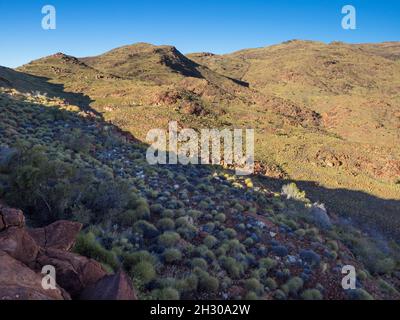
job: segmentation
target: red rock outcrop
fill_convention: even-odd
[[[48,226],[43,228],[32,229],[28,231],[29,233],[39,246],[45,249],[51,248],[56,249],[64,250],[68,251],[74,246],[76,237],[81,230],[82,226],[80,223],[73,222],[67,221],[58,221]]]
[[[0,251],[0,300],[69,300],[70,298],[69,294],[59,287],[53,290],[45,290],[42,286],[42,275],[38,274],[19,261],[15,259],[3,251]]]
[[[93,285],[104,277],[108,275],[97,261],[69,252],[57,249],[48,249],[40,254],[37,260],[37,269],[40,270],[43,266],[50,265],[55,266],[57,278],[56,279],[58,284],[70,293],[70,295],[74,298],[78,297],[83,290],[88,286]]]
[[[80,297],[83,300],[137,300],[136,294],[131,284],[130,283],[131,281],[127,275],[123,271],[119,271],[116,275],[109,275],[103,278],[99,281],[92,285],[87,287],[82,293]]]
[[[25,228],[25,218],[22,211],[10,208],[0,202],[0,300],[67,300],[71,299],[106,300],[133,300],[137,299],[132,283],[128,276],[122,271],[110,276],[97,261],[69,252],[75,243],[76,237],[82,228],[81,224],[68,221],[58,221],[46,227],[34,229]],[[52,266],[55,270],[55,279],[56,285],[55,289],[47,289],[41,284],[45,274],[41,273],[44,266]]]

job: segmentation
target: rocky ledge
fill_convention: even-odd
[[[69,300],[73,299],[88,300],[137,300],[136,294],[130,279],[122,270],[115,274],[108,274],[104,269],[101,264],[94,260],[81,256],[70,251],[74,244],[77,235],[82,228],[81,224],[68,221],[58,221],[44,228],[30,229],[26,227],[24,213],[20,210],[12,209],[0,202],[0,300]],[[55,273],[56,287],[51,289],[41,284],[46,274],[41,273],[45,266],[54,267]]]

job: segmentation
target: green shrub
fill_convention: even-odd
[[[307,289],[309,290],[305,290],[301,295],[301,298],[304,300],[322,300],[323,298],[323,297],[320,291],[316,289]]]
[[[133,229],[136,232],[142,233],[145,238],[153,238],[157,236],[158,236],[159,232],[157,228],[152,224],[147,221],[143,220],[140,220],[134,224]]]
[[[148,220],[150,217],[150,209],[147,200],[139,197],[139,198],[132,201],[128,204],[129,208],[135,212],[135,216],[136,220]]]
[[[162,288],[164,289],[159,289],[153,290],[152,294],[155,299],[158,300],[178,300],[180,299],[180,295],[178,291],[176,289],[172,288]]]
[[[156,263],[157,259],[147,251],[142,250],[144,251],[140,251],[123,255],[123,265],[125,269],[129,271],[132,270],[133,266],[141,262],[147,262],[153,265]]]
[[[357,277],[362,281],[364,281],[368,279],[368,273],[364,270],[360,270],[359,272],[358,270]]]
[[[204,238],[203,242],[208,248],[212,249],[218,242],[218,241],[214,236],[210,235],[208,235],[208,236]]]
[[[384,293],[391,295],[398,295],[399,293],[392,285],[382,279],[379,279],[379,286]]]
[[[199,256],[204,257],[208,251],[209,250],[207,246],[204,245],[200,245],[195,248],[194,253]]]
[[[201,258],[193,258],[191,262],[191,266],[194,268],[197,267],[203,270],[207,270],[208,266],[208,264],[205,259]]]
[[[174,218],[175,216],[175,212],[173,210],[169,209],[165,209],[164,211],[163,209],[161,216],[164,218]]]
[[[198,231],[196,227],[192,225],[189,225],[185,227],[181,227],[176,230],[181,236],[184,239],[189,241],[196,237],[197,231]]]
[[[374,299],[368,292],[363,289],[357,289],[353,290],[349,290],[348,293],[351,300],[374,300]]]
[[[132,268],[131,275],[134,279],[135,278],[139,279],[143,284],[147,284],[156,278],[156,272],[154,267],[151,263],[144,261],[138,263]]]
[[[194,274],[192,274],[187,277],[183,279],[180,280],[178,286],[180,291],[183,292],[193,292],[197,291],[198,283],[198,277]]]
[[[386,258],[382,259],[376,258],[376,260],[369,263],[368,266],[372,273],[377,274],[383,275],[386,274],[391,274],[394,270],[396,266],[396,264],[392,258]]]
[[[160,204],[157,203],[150,206],[150,212],[153,214],[161,215],[163,213],[164,209],[164,207]]]
[[[189,210],[187,213],[189,217],[190,217],[194,220],[197,220],[200,216],[201,218],[202,213],[201,211],[197,210]]]
[[[260,283],[258,279],[252,278],[245,280],[245,287],[248,291],[252,291],[257,293],[258,295],[262,293],[263,291],[263,287]]]
[[[293,277],[287,281],[285,285],[282,286],[282,290],[287,294],[291,294],[296,295],[303,286],[304,284],[303,280],[299,277]]]
[[[207,272],[203,272],[199,278],[199,286],[200,290],[202,290],[206,292],[216,293],[218,291],[219,285],[219,281],[216,277],[210,276]]]
[[[175,225],[174,221],[170,218],[162,218],[164,219],[160,219],[157,223],[157,228],[162,231],[170,231],[174,230],[175,226]]]
[[[226,216],[224,215],[226,214],[220,213],[216,215],[215,219],[220,222],[222,223],[226,221]]]
[[[115,269],[119,266],[118,260],[114,253],[103,248],[100,243],[97,242],[95,235],[91,232],[85,234],[82,233],[78,235],[74,248],[74,252],[75,252],[89,258],[91,258],[97,261],[108,265],[114,269]]]
[[[166,247],[170,247],[175,246],[180,239],[180,235],[178,233],[170,231],[166,231],[168,232],[165,232],[158,237],[158,243],[163,246]]]
[[[261,268],[265,268],[268,272],[269,271],[276,267],[277,263],[278,262],[270,258],[263,258],[259,260],[259,265]]]
[[[278,286],[275,280],[274,279],[269,277],[269,278],[266,279],[265,284],[270,290],[275,290]]]
[[[189,221],[189,217],[185,216],[183,217],[179,217],[175,222],[177,227],[181,227],[186,228],[190,226],[192,224]]]
[[[304,237],[306,234],[306,230],[302,229],[297,229],[295,232],[296,235],[300,237]]]
[[[163,256],[165,260],[167,263],[171,263],[179,261],[182,259],[182,253],[177,249],[169,248],[164,251]]]
[[[255,292],[251,291],[247,293],[244,299],[246,300],[255,301],[253,300],[258,300],[258,296]]]
[[[216,256],[212,250],[207,250],[204,255],[203,257],[208,260],[211,261],[212,261],[216,260]]]
[[[230,239],[235,239],[237,237],[237,233],[234,229],[230,228],[228,228],[224,230],[224,234]]]
[[[329,240],[327,244],[330,249],[336,252],[339,250],[339,246],[337,241],[333,240],[330,241]]]
[[[141,219],[135,214],[137,213],[133,210],[128,210],[118,215],[116,222],[120,225],[124,227],[126,227],[133,226],[135,222],[136,222]]]
[[[287,296],[285,292],[279,289],[277,290],[276,290],[274,294],[274,298],[278,300],[286,300],[287,298]]]
[[[241,264],[233,258],[231,257],[224,256],[219,259],[221,266],[226,270],[230,277],[237,279],[241,277],[244,271],[243,266],[242,264]]]
[[[246,240],[242,243],[247,247],[252,247],[254,245],[254,241],[253,239],[249,237],[250,238],[246,238]]]

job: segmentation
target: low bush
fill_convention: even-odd
[[[253,300],[258,300],[258,296],[255,292],[251,291],[247,293],[244,299],[246,300],[255,301]]]
[[[164,260],[168,263],[171,263],[179,261],[182,259],[182,253],[177,249],[169,248],[164,251],[163,256]]]
[[[273,278],[267,278],[265,281],[265,285],[271,290],[275,290],[278,286],[276,282]]]
[[[208,235],[208,236],[204,238],[203,243],[210,249],[212,249],[218,242],[218,241],[214,236],[210,235]]]
[[[257,278],[251,278],[246,280],[245,281],[244,285],[247,290],[250,291],[257,293],[257,295],[261,295],[263,291],[263,287]]]
[[[205,259],[196,257],[197,258],[193,258],[191,262],[191,266],[194,268],[197,267],[203,270],[207,270],[208,266],[208,264]]]
[[[165,232],[158,237],[158,243],[163,246],[166,247],[170,247],[175,246],[180,239],[180,235],[178,233],[170,231],[166,231],[168,232]]]
[[[140,280],[143,284],[147,284],[149,283],[156,278],[156,271],[153,265],[147,261],[143,261],[138,263],[132,268],[131,273],[130,273],[132,277]]]
[[[217,214],[215,217],[216,221],[218,221],[222,223],[225,222],[226,218],[225,214],[221,213]]]
[[[301,295],[301,298],[304,300],[322,300],[323,298],[323,296],[319,290],[315,289],[307,289],[309,290],[305,290]]]
[[[145,238],[154,238],[158,236],[159,234],[159,232],[157,228],[152,224],[147,221],[143,220],[140,220],[134,224],[133,229],[136,232],[142,233]]]
[[[157,223],[157,228],[162,231],[170,231],[174,230],[175,226],[175,225],[174,221],[170,218],[162,218],[164,219],[160,219]]]
[[[231,278],[235,279],[239,279],[242,275],[244,271],[243,265],[241,264],[233,258],[231,257],[224,256],[219,259],[220,264],[227,272]]]
[[[297,295],[297,294],[304,284],[303,280],[299,277],[294,277],[290,279],[280,288],[287,294]]]
[[[185,278],[180,280],[178,286],[179,290],[182,292],[188,293],[189,292],[194,292],[197,290],[198,284],[198,278],[195,274],[191,274]]]
[[[202,290],[206,292],[216,293],[218,290],[219,286],[219,282],[218,278],[211,276],[206,272],[204,272],[199,278],[199,286],[200,290]]]
[[[165,288],[161,289],[157,289],[152,291],[152,296],[157,300],[178,300],[180,299],[180,295],[178,291],[174,288]]]
[[[77,238],[74,248],[74,252],[93,259],[108,265],[114,269],[114,270],[118,268],[119,263],[117,258],[113,252],[107,250],[103,247],[97,242],[95,236],[91,231],[86,234],[81,233]]]
[[[156,263],[157,259],[147,251],[142,250],[144,251],[140,251],[132,253],[124,254],[123,257],[123,265],[126,270],[131,271],[133,267],[137,264],[141,262],[147,262],[153,265]]]
[[[368,292],[363,289],[356,289],[354,290],[350,290],[348,291],[348,295],[351,300],[374,300],[374,298]]]
[[[265,268],[268,272],[269,271],[276,267],[277,263],[278,262],[270,258],[263,258],[259,260],[259,265],[261,268]]]

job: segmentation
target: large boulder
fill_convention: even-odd
[[[2,222],[3,228],[0,227],[0,231],[5,228],[13,227],[17,227],[21,228],[24,227],[25,223],[25,218],[22,211],[20,210],[14,209],[7,207],[0,203],[0,219]]]
[[[0,202],[0,299],[44,300],[55,299],[65,299],[85,297],[89,299],[116,300],[137,300],[130,278],[122,271],[115,275],[109,275],[97,261],[70,252],[75,243],[76,238],[82,227],[79,223],[64,221],[58,221],[46,227],[28,230],[25,226],[25,218],[22,211],[10,208]],[[58,288],[52,290],[45,290],[42,286],[42,280],[44,276],[41,272],[44,266],[52,266],[55,270],[55,280]]]
[[[131,279],[127,276],[125,272],[120,271],[116,274],[106,276],[93,285],[87,287],[82,293],[80,297],[81,300],[137,300],[137,296],[133,287]]]
[[[0,251],[0,300],[61,300],[70,299],[69,294],[60,288],[45,290],[42,286],[42,279],[43,275],[35,273],[35,272],[19,261],[18,261],[3,251]]]
[[[16,227],[11,227],[0,233],[0,249],[8,254],[12,257],[18,260],[27,265],[30,265],[35,262],[37,256],[39,251],[39,247],[34,240],[25,229]]]
[[[54,266],[56,270],[56,283],[69,292],[73,298],[78,297],[85,288],[96,283],[98,281],[107,275],[107,273],[97,261],[81,256],[77,254],[57,249],[47,249],[38,256],[36,269],[40,271],[42,267],[48,265]]]
[[[75,243],[76,238],[78,234],[82,228],[82,224],[74,222],[68,221],[58,221],[43,228],[31,229],[30,228],[29,233],[39,246],[45,249],[49,249],[49,248],[69,251]]]

